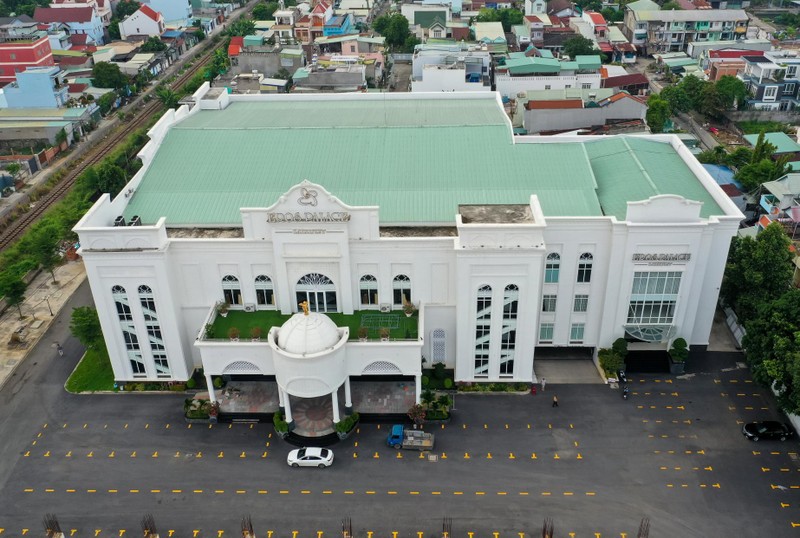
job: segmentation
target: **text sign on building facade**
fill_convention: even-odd
[[[632,256],[632,261],[636,263],[646,263],[650,265],[670,265],[673,263],[684,263],[690,261],[691,255],[690,253],[634,253]]]

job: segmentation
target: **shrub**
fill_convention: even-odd
[[[627,355],[628,351],[628,342],[623,338],[617,338],[613,343],[611,349],[616,353],[624,360]]]
[[[430,404],[435,401],[434,400],[434,394],[432,390],[428,389],[427,389],[421,393],[421,401],[426,404]]]
[[[181,392],[186,390],[187,386],[185,383],[175,383],[170,386],[170,390],[173,391],[177,392]]]
[[[433,375],[436,379],[443,380],[446,376],[445,368],[445,364],[441,362],[433,364]]]
[[[144,391],[145,389],[145,384],[143,383],[136,383],[133,390],[136,391]]]
[[[445,378],[443,383],[444,387],[444,388],[449,390],[452,389],[454,384],[453,379],[449,378]]]
[[[186,381],[186,388],[190,390],[192,390],[196,388],[197,384],[196,380],[193,378],[191,378]]]
[[[186,418],[193,419],[205,419],[209,418],[210,401],[206,400],[186,399],[184,405],[184,411]]]
[[[359,413],[353,413],[342,420],[335,425],[336,432],[341,433],[346,433],[350,431],[355,427],[359,420]]]
[[[361,339],[366,339],[368,335],[368,328],[363,326],[360,326],[357,331],[358,337]]]
[[[213,378],[213,384],[214,388],[219,389],[223,388],[224,382],[222,378],[223,377],[217,376]]]
[[[273,424],[277,433],[288,433],[289,427],[288,429],[288,424],[284,419],[282,413],[278,412],[273,414]]]
[[[430,379],[428,376],[424,375],[421,378],[421,383],[423,388],[427,388],[430,384]]]
[[[673,361],[683,363],[681,362],[685,362],[688,357],[689,352],[687,343],[685,339],[681,338],[677,338],[672,344],[672,348],[670,349],[669,353]]]
[[[624,367],[624,359],[619,354],[608,348],[603,348],[598,351],[598,356],[600,365],[608,378],[616,377],[618,371]]]

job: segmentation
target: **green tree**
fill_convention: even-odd
[[[779,407],[787,413],[800,413],[800,330],[800,289],[786,291],[773,301],[767,301],[760,305],[757,315],[745,323],[746,334],[743,341],[746,352],[746,359],[756,380],[769,388],[775,386],[778,392],[777,398]]]
[[[789,156],[783,156],[775,160],[767,158],[748,164],[740,168],[735,176],[743,185],[746,189],[751,190],[758,188],[761,184],[778,179],[791,171],[791,166],[788,164]]]
[[[715,84],[718,93],[723,105],[727,110],[735,107],[740,107],[746,100],[748,93],[745,83],[736,76],[724,75]]]
[[[712,118],[718,119],[722,117],[726,108],[722,98],[715,84],[706,84],[702,89],[700,102],[699,103],[698,111]]]
[[[97,312],[95,308],[86,306],[73,308],[70,324],[70,328],[72,335],[76,338],[87,348],[92,348],[97,347],[103,343],[103,335]]]
[[[755,145],[754,146],[751,162],[758,162],[764,159],[770,159],[777,149],[777,147],[767,141],[766,140],[764,132],[760,132]]]
[[[113,40],[121,40],[121,35],[119,27],[120,19],[114,15],[110,21],[108,28],[109,37]]]
[[[373,27],[376,31],[386,38],[386,42],[390,49],[401,49],[405,47],[407,38],[410,35],[408,19],[400,13],[393,13],[380,16],[374,20]]]
[[[512,8],[490,9],[492,8],[482,8],[479,13],[475,18],[475,21],[480,22],[501,22],[502,25],[505,32],[510,32],[513,25],[521,25],[523,22],[524,13],[518,9]]]
[[[117,64],[108,62],[99,62],[92,67],[92,81],[94,86],[100,88],[111,88],[118,90],[125,88],[128,84],[128,79],[126,75],[121,72]]]
[[[19,163],[13,162],[6,165],[6,171],[14,178],[16,178],[21,169],[21,165]]]
[[[114,197],[123,188],[127,181],[125,172],[121,167],[104,160],[104,162],[98,166],[92,167],[85,172],[86,176],[86,185],[92,192],[109,193]]]
[[[699,162],[709,164],[724,164],[728,156],[723,146],[719,145],[710,150],[704,151],[697,155],[696,157]]]
[[[166,108],[177,108],[180,98],[178,94],[171,89],[165,86],[160,86],[156,91],[156,96]]]
[[[60,239],[60,231],[57,224],[51,223],[39,227],[33,230],[31,236],[28,248],[34,259],[44,270],[50,272],[53,283],[56,283],[54,269],[60,264],[62,259],[59,251]]]
[[[688,75],[682,79],[679,85],[681,86],[691,101],[693,109],[699,109],[703,94],[703,89],[708,83],[699,79],[699,78],[693,75]]]
[[[140,2],[133,0],[121,0],[116,7],[115,14],[117,18],[121,20],[129,16],[137,11],[141,6]]]
[[[666,86],[659,95],[663,99],[669,103],[672,113],[675,114],[682,112],[688,112],[692,107],[692,101],[682,85]]]
[[[291,77],[291,73],[285,67],[281,67],[273,76],[273,78],[284,80],[289,80]]]
[[[669,104],[666,100],[662,99],[656,94],[649,96],[647,103],[648,109],[646,113],[646,122],[652,133],[659,133],[663,132],[664,127],[671,115],[671,108]]]
[[[55,139],[56,145],[60,146],[67,141],[68,136],[67,135],[66,131],[63,127],[57,134]]]
[[[578,35],[564,42],[563,49],[563,53],[573,59],[580,55],[595,55],[600,53],[594,49],[594,43],[590,40],[582,36]]]
[[[792,273],[790,241],[779,223],[772,223],[754,239],[749,237],[737,237],[732,240],[720,293],[723,302],[734,309],[740,321],[745,324],[757,315],[759,306],[765,302],[782,295],[789,287]]]
[[[113,91],[107,93],[103,95],[97,100],[97,104],[100,110],[101,114],[105,116],[111,110],[115,103],[117,98],[117,94]]]
[[[661,9],[666,11],[669,10],[682,10],[682,8],[679,3],[674,0],[670,0],[663,4]]]
[[[150,52],[150,53],[163,51],[167,49],[167,44],[162,41],[157,36],[152,36],[141,46],[140,50],[143,52]]]
[[[726,157],[725,164],[730,167],[737,170],[752,162],[753,151],[745,147],[738,147]]]
[[[246,36],[255,34],[255,22],[253,19],[245,18],[241,18],[229,24],[225,32],[229,36]]]
[[[197,29],[192,32],[192,34],[197,40],[197,42],[200,42],[204,40],[206,36],[205,32],[201,29]]]
[[[23,317],[21,309],[21,305],[25,298],[26,285],[18,275],[13,274],[8,271],[4,271],[0,277],[0,296],[4,297],[8,306],[17,306],[19,317],[21,320]]]
[[[252,15],[253,19],[258,20],[271,20],[274,14],[277,10],[279,6],[277,2],[260,2],[253,8]]]

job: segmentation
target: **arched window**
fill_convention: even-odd
[[[265,275],[259,275],[255,278],[255,282],[254,284],[256,293],[257,303],[259,305],[270,306],[274,306],[275,302],[274,297],[274,290],[271,278]]]
[[[407,275],[399,274],[393,278],[393,306],[402,307],[407,302],[412,302],[412,297],[411,280]]]
[[[372,275],[367,274],[361,277],[359,285],[361,306],[378,305],[378,283],[376,278]]]
[[[236,305],[241,304],[242,299],[240,282],[236,276],[231,275],[227,275],[222,278],[222,285],[224,301],[232,305]]]
[[[161,328],[158,318],[154,296],[151,288],[146,285],[140,285],[138,288],[139,297],[148,337],[150,348],[152,354],[157,377],[164,378],[169,378],[171,375]]]
[[[326,276],[318,273],[310,273],[298,280],[296,287],[296,298],[298,304],[307,301],[310,311],[317,312],[337,312],[337,308],[336,291],[334,283]]]
[[[577,281],[579,283],[589,283],[591,280],[591,276],[593,260],[593,257],[591,253],[585,253],[581,254],[578,266]]]
[[[503,321],[502,326],[499,374],[502,377],[513,377],[514,373],[514,364],[516,341],[516,322],[518,309],[519,291],[518,286],[512,284],[506,286],[504,290],[503,305]]]
[[[491,336],[492,288],[486,284],[478,289],[476,303],[476,333],[475,340],[474,373],[474,377],[488,377],[489,371],[489,355]]]
[[[112,297],[114,300],[119,321],[132,321],[132,315],[125,288],[121,286],[112,286]]]
[[[560,255],[556,253],[551,253],[546,257],[545,273],[545,277],[544,279],[545,283],[557,283],[559,278],[560,260]]]
[[[146,371],[140,348],[138,336],[134,325],[128,296],[124,287],[116,285],[111,290],[116,309],[124,343],[129,360],[131,371],[133,377],[146,377]]]

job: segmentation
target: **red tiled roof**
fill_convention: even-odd
[[[86,64],[90,59],[86,56],[56,56],[54,58],[57,64],[61,66],[82,66]]]
[[[229,44],[228,53],[229,56],[236,56],[240,53],[243,46],[243,36],[233,36]]]
[[[155,11],[151,8],[145,4],[141,4],[139,11],[156,22],[158,22],[161,13]]]
[[[88,84],[80,83],[71,83],[69,84],[68,85],[68,92],[71,93],[79,93],[85,91],[89,86]]]
[[[87,22],[91,21],[93,13],[93,9],[89,7],[61,8],[52,8],[36,7],[33,18],[38,22],[52,23],[57,22],[63,23],[78,22]]]
[[[609,52],[613,50],[611,45],[609,43],[603,42],[599,42],[598,45],[601,51],[604,52]]]
[[[306,14],[297,21],[296,21],[295,25],[297,26],[302,24],[307,26],[310,21],[311,20],[309,15],[307,14]]]
[[[69,37],[69,41],[74,45],[86,45],[88,38],[88,34],[71,34]]]
[[[606,21],[602,15],[602,14],[595,12],[586,12],[589,16],[594,24],[597,25],[607,25]]]
[[[614,44],[614,48],[618,51],[625,52],[636,52],[636,47],[633,45],[629,43],[616,43],[618,44]]]
[[[721,189],[730,197],[741,196],[742,192],[733,184],[729,183],[730,184],[724,184],[720,185]]]
[[[524,17],[524,18],[530,22],[538,23],[542,23],[545,21],[543,21],[538,17],[534,15],[528,15]]]
[[[529,101],[525,104],[526,110],[547,109],[579,109],[583,108],[583,102],[579,99],[571,99],[567,100],[551,100]]]
[[[752,51],[739,49],[721,49],[717,50],[709,50],[709,57],[714,58],[740,58],[743,56],[748,55],[752,53]]]
[[[638,85],[642,84],[645,85],[649,84],[648,79],[643,74],[638,73],[632,74],[609,77],[602,80],[600,85],[604,88],[608,88],[621,87],[633,85]]]

